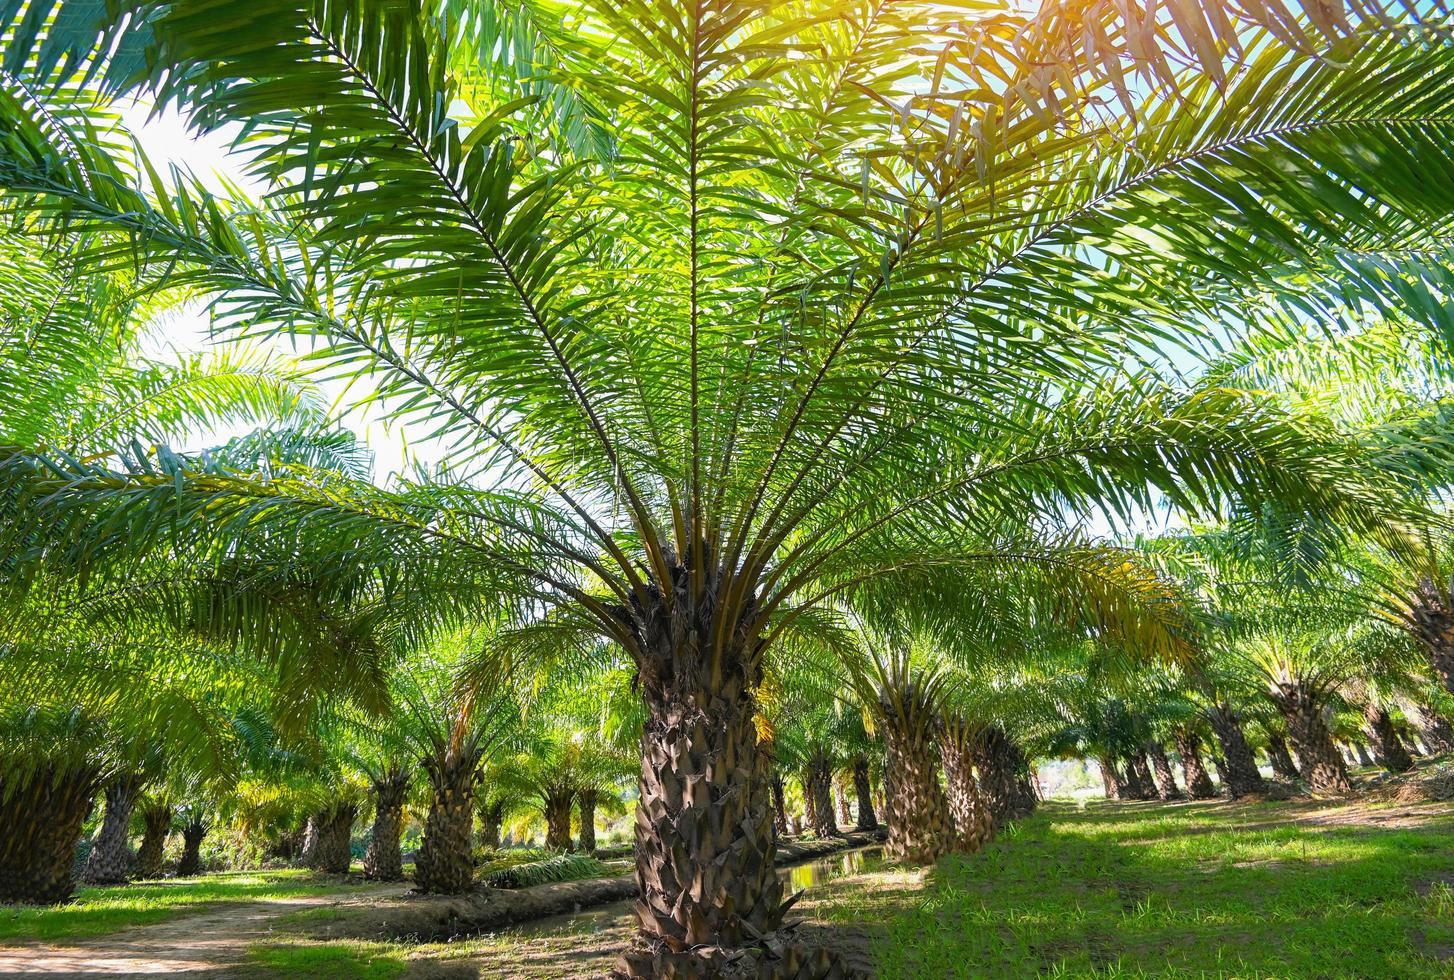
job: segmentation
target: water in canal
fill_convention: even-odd
[[[778,869],[777,874],[784,883],[789,894],[809,889],[837,878],[877,870],[886,864],[881,845],[840,852],[799,864]],[[566,914],[549,917],[512,927],[512,932],[523,937],[567,931],[602,932],[631,921],[633,900],[625,900]]]

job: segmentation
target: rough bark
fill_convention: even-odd
[[[856,827],[860,831],[876,829],[878,825],[877,815],[874,808],[869,765],[868,760],[860,756],[854,761],[852,773],[858,809]]]
[[[162,874],[165,843],[171,830],[173,811],[170,805],[163,801],[151,800],[142,803],[142,815],[144,826],[142,841],[137,853],[135,876],[139,879],[157,878]]]
[[[834,790],[837,804],[838,823],[845,825],[850,823],[853,819],[851,808],[846,787],[841,779],[835,782]]]
[[[505,804],[505,800],[496,798],[490,800],[480,808],[480,818],[479,841],[481,847],[497,850],[501,847],[501,835]]]
[[[1174,774],[1163,745],[1158,741],[1153,740],[1147,742],[1144,747],[1145,755],[1149,761],[1159,798],[1164,801],[1182,799],[1182,794],[1176,783]]]
[[[887,759],[885,787],[885,802],[889,835],[885,850],[892,859],[930,865],[941,856],[957,848],[958,841],[948,800],[939,780],[939,761],[935,738],[938,722],[930,702],[917,687],[910,685],[907,689],[881,694],[881,703]]]
[[[1123,779],[1113,757],[1108,754],[1102,754],[1097,759],[1098,767],[1102,776],[1105,798],[1109,800],[1117,800],[1122,798],[1125,791],[1122,786]]]
[[[1002,826],[1007,821],[1027,816],[1035,810],[1039,801],[1030,777],[1029,767],[1018,745],[1000,726],[992,724],[984,728],[975,740],[974,751],[974,764],[980,787],[987,799],[997,827]]]
[[[1287,779],[1300,779],[1300,774],[1290,754],[1285,738],[1277,732],[1269,732],[1268,754],[1272,769],[1277,776]]]
[[[177,872],[179,877],[195,876],[201,872],[200,845],[206,834],[208,827],[201,813],[193,813],[182,828],[183,840],[183,849]]]
[[[402,767],[391,767],[383,771],[378,779],[373,781],[372,790],[374,797],[374,817],[371,835],[363,860],[363,873],[366,878],[383,881],[394,881],[403,879],[401,840],[403,828],[403,808],[412,775]]]
[[[1364,706],[1364,715],[1373,744],[1380,764],[1390,772],[1399,773],[1405,772],[1413,768],[1415,762],[1399,737],[1388,711],[1383,706],[1370,702]]]
[[[1358,765],[1363,766],[1372,766],[1374,763],[1374,759],[1370,756],[1364,743],[1360,742],[1351,743],[1354,755]]]
[[[1214,753],[1211,757],[1212,764],[1217,776],[1217,781],[1224,789],[1228,784],[1228,775],[1224,761],[1220,754]]]
[[[417,891],[435,894],[462,894],[472,889],[474,873],[472,843],[474,791],[479,777],[479,765],[483,750],[470,742],[460,745],[441,745],[421,760],[432,789],[432,797],[416,862],[415,880]]]
[[[320,834],[323,824],[326,819],[326,814],[320,812],[308,815],[302,834],[302,842],[298,856],[298,863],[303,867],[317,870],[319,866],[319,856]]]
[[[1330,795],[1348,793],[1351,789],[1344,762],[1323,719],[1321,705],[1314,691],[1302,684],[1289,682],[1280,684],[1272,691],[1272,699],[1283,716],[1293,748],[1297,756],[1299,768],[1313,793]]]
[[[777,837],[786,837],[789,831],[788,818],[786,810],[784,782],[780,774],[774,772],[771,778],[771,787],[774,815],[774,829]]]
[[[103,821],[85,865],[82,876],[84,881],[93,884],[115,884],[127,881],[133,860],[128,844],[130,821],[134,806],[145,780],[141,773],[125,773],[105,787],[105,805]]]
[[[1144,756],[1139,752],[1127,753],[1125,770],[1127,786],[1131,800],[1151,800],[1156,798],[1157,792]]]
[[[357,805],[352,803],[338,803],[328,810],[320,827],[317,853],[319,870],[331,874],[347,874],[351,863],[351,840],[353,824],[357,816]]]
[[[543,796],[543,810],[546,822],[546,832],[545,845],[548,850],[567,851],[571,849],[572,839],[570,830],[572,810],[576,790],[572,787],[551,787]]]
[[[1406,623],[1413,635],[1423,647],[1434,674],[1450,693],[1454,695],[1454,605],[1448,592],[1428,578],[1418,584],[1410,600]]]
[[[1454,752],[1454,728],[1431,706],[1427,704],[1417,705],[1417,719],[1420,733],[1431,754],[1441,754]]]
[[[803,781],[804,794],[807,802],[809,819],[813,832],[820,837],[836,836],[838,830],[832,795],[832,773],[831,764],[824,754],[820,751],[814,753],[805,766]]]
[[[642,735],[640,798],[635,821],[638,937],[615,964],[616,977],[704,978],[729,975],[729,970],[752,976],[783,944],[783,885],[773,870],[776,849],[769,760],[758,749],[755,693],[761,682],[761,640],[737,622],[719,622],[721,572],[708,562],[692,570],[669,558],[671,580],[665,584],[672,597],[633,598],[630,607],[620,609],[622,621],[634,634],[634,651],[647,718]]]
[[[73,874],[76,848],[98,787],[98,772],[90,766],[61,770],[47,765],[19,784],[0,779],[0,851],[0,903],[45,905],[66,902],[76,887]]]
[[[1201,756],[1199,738],[1190,728],[1181,728],[1176,735],[1177,751],[1181,759],[1188,796],[1192,799],[1208,799],[1216,796],[1216,791]]]
[[[577,795],[577,801],[580,825],[579,840],[579,851],[588,854],[594,854],[596,847],[595,820],[595,813],[598,797],[598,791],[594,789],[581,789]]]
[[[1222,749],[1221,754],[1225,768],[1224,786],[1231,797],[1236,798],[1250,794],[1265,792],[1266,785],[1257,767],[1253,753],[1245,738],[1238,716],[1229,703],[1222,701],[1213,706],[1208,713],[1208,719]]]
[[[994,814],[974,772],[979,731],[958,717],[945,718],[941,731],[940,745],[948,797],[959,850],[969,854],[979,851],[993,838],[996,824]]]

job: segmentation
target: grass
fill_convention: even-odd
[[[407,968],[404,948],[398,946],[354,941],[332,941],[328,942],[273,942],[250,947],[245,976],[259,980],[275,978],[327,977],[331,980],[391,980],[402,975]]]
[[[876,922],[871,949],[881,977],[910,978],[1058,976],[1317,977],[1449,977],[1454,953],[1454,824],[1449,819],[1410,829],[1282,823],[1277,804],[1230,807],[1051,806],[975,856],[943,860],[920,888],[902,871],[847,880],[829,891],[817,910],[819,918],[844,925]]]
[[[57,907],[0,906],[0,942],[73,940],[116,932],[138,926],[147,925],[230,903],[242,903],[292,897],[338,894],[354,890],[357,886],[319,879],[310,871],[285,869],[271,871],[222,873],[191,879],[173,879],[116,886],[80,888],[73,903]]]
[[[1056,803],[1004,834],[981,854],[947,859],[932,869],[886,867],[813,886],[795,911],[808,919],[802,938],[844,950],[893,980],[995,977],[1452,977],[1454,969],[1454,816],[1437,806],[1401,808],[1423,819],[1408,826],[1372,826],[1367,806],[1355,822],[1333,823],[1338,809],[1304,804],[1091,804],[1083,808]],[[485,978],[541,979],[604,973],[630,934],[630,914],[557,918],[542,929],[511,930],[452,943],[415,946],[333,939],[327,933],[354,909],[304,909],[273,921],[280,930],[247,951],[246,976],[262,978],[317,976],[386,980],[421,965],[477,964]],[[347,890],[348,886],[311,882],[299,871],[219,876],[184,884],[96,890],[112,897],[168,889],[192,899],[160,914],[178,914],[194,904]],[[81,916],[88,934],[110,930],[97,909]],[[50,918],[79,913],[90,899],[84,892],[82,905],[38,913]],[[14,923],[0,918],[0,940],[17,934]],[[1318,815],[1324,823],[1295,822]]]

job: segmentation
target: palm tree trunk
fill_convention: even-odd
[[[597,803],[598,791],[594,789],[583,789],[578,792],[577,797],[580,824],[579,845],[579,851],[592,856],[596,849],[595,818],[595,811]]]
[[[771,761],[758,748],[755,692],[761,681],[761,643],[731,625],[717,644],[717,596],[711,581],[694,589],[692,572],[674,563],[671,608],[662,602],[623,613],[636,631],[638,675],[648,717],[643,730],[639,804],[635,828],[638,938],[615,964],[616,977],[717,977],[729,962],[744,970],[762,961],[766,939],[781,927],[784,912],[783,887],[774,870],[776,842],[771,794]]]
[[[1389,771],[1395,773],[1406,772],[1414,767],[1414,761],[1398,735],[1387,709],[1370,701],[1364,706],[1364,714],[1380,763]]]
[[[0,903],[46,905],[67,902],[74,890],[73,865],[83,825],[91,809],[98,782],[98,772],[92,767],[61,770],[50,765],[15,783],[0,778],[0,824],[6,831],[0,835]]]
[[[1117,768],[1114,758],[1107,753],[1098,757],[1097,762],[1102,776],[1105,798],[1109,800],[1118,800],[1123,798],[1122,777]]]
[[[430,894],[462,894],[472,890],[474,874],[472,844],[473,818],[473,796],[478,777],[482,749],[471,745],[458,746],[441,744],[421,761],[433,791],[421,842],[416,858],[415,880],[418,891]]]
[[[373,781],[374,805],[374,818],[370,840],[363,859],[363,872],[365,877],[373,880],[394,881],[403,879],[401,840],[403,825],[403,808],[412,775],[401,766],[391,766],[382,772],[379,779]]]
[[[959,850],[969,854],[979,851],[993,838],[995,830],[994,815],[974,773],[975,750],[978,732],[962,718],[951,717],[944,720],[940,742],[947,792]]]
[[[1208,799],[1216,796],[1216,790],[1208,774],[1200,752],[1199,737],[1191,728],[1180,728],[1176,734],[1177,751],[1181,759],[1188,796],[1192,799]]]
[[[347,874],[351,863],[351,845],[352,827],[357,815],[357,806],[352,803],[338,803],[329,809],[319,830],[317,855],[319,870],[331,874]]]
[[[1157,798],[1157,792],[1144,754],[1139,751],[1127,753],[1127,763],[1125,769],[1133,798],[1137,800],[1151,800]]]
[[[1322,717],[1322,707],[1317,698],[1305,685],[1294,683],[1281,683],[1271,695],[1284,718],[1300,770],[1306,779],[1311,791],[1318,794],[1344,794],[1351,790],[1344,762]]]
[[[1290,779],[1300,779],[1300,774],[1290,754],[1285,738],[1277,732],[1269,731],[1268,736],[1268,754],[1274,773],[1281,778]]]
[[[859,756],[854,761],[852,772],[858,811],[856,829],[860,831],[872,830],[878,828],[878,821],[873,802],[869,763],[866,758]]]
[[[505,800],[496,798],[488,801],[480,810],[480,821],[479,842],[482,847],[498,851],[501,845],[501,834],[505,804]]]
[[[1424,648],[1432,671],[1448,692],[1454,695],[1454,611],[1448,593],[1431,580],[1426,579],[1418,584],[1409,606],[1407,624],[1414,636]]]
[[[815,753],[806,765],[803,783],[812,829],[816,836],[824,838],[836,835],[838,831],[832,796],[832,778],[831,763],[820,751]]]
[[[302,841],[298,856],[298,862],[302,867],[317,870],[319,866],[319,857],[320,835],[326,819],[326,812],[316,812],[308,816],[303,830]]]
[[[1425,743],[1431,754],[1441,754],[1454,752],[1454,728],[1429,704],[1419,704],[1416,710],[1418,727]]]
[[[1017,745],[1015,752],[1021,758],[1021,767],[1015,779],[1015,811],[1021,818],[1034,813],[1042,801],[1036,770],[1024,759]]]
[[[837,806],[838,823],[844,825],[853,822],[853,816],[845,783],[841,778],[835,781],[834,790]]]
[[[82,879],[91,884],[107,884],[122,883],[127,880],[132,860],[128,845],[130,822],[133,808],[144,782],[144,776],[135,772],[122,775],[105,788],[105,808],[103,821],[85,865]]]
[[[144,830],[142,841],[137,853],[136,874],[137,879],[150,879],[159,877],[162,873],[165,842],[171,830],[173,811],[170,805],[161,801],[153,800],[143,804],[142,811]]]
[[[789,831],[785,799],[785,788],[783,780],[780,774],[774,771],[771,780],[771,788],[774,814],[774,829],[777,836],[786,837]]]
[[[542,798],[543,813],[546,823],[545,847],[551,850],[563,852],[571,850],[572,840],[570,829],[572,810],[575,798],[574,788],[549,787]]]
[[[1008,821],[1026,816],[1035,809],[1038,799],[1028,781],[1028,768],[1018,747],[999,725],[989,725],[981,731],[975,742],[974,761],[980,787],[987,798],[997,828]]]
[[[1151,740],[1144,745],[1145,756],[1149,759],[1159,798],[1164,801],[1182,799],[1182,794],[1176,783],[1173,771],[1163,745],[1159,741]]]
[[[1208,719],[1221,746],[1225,769],[1224,785],[1231,796],[1236,798],[1250,794],[1266,792],[1265,783],[1257,767],[1253,753],[1244,736],[1237,714],[1228,702],[1220,701],[1209,710]]]
[[[1369,754],[1366,745],[1361,742],[1353,742],[1352,747],[1358,765],[1363,766],[1371,766],[1375,763],[1373,759]]]
[[[907,689],[882,693],[880,704],[887,757],[885,773],[885,804],[889,834],[886,851],[892,859],[921,864],[930,864],[956,848],[958,844],[949,803],[939,779],[939,760],[934,738],[937,721],[932,705],[916,687],[910,685]]]
[[[208,829],[202,814],[194,811],[182,829],[184,849],[177,870],[178,877],[190,877],[201,873],[200,845]]]

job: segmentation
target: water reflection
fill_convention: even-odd
[[[879,846],[862,849],[838,853],[803,864],[778,870],[778,874],[791,891],[797,892],[842,876],[871,872],[884,866],[883,850]]]

